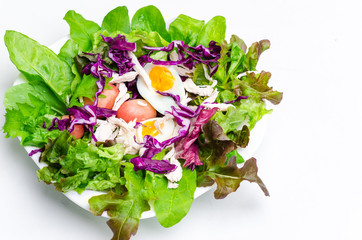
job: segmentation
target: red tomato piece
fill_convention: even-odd
[[[129,100],[123,103],[120,107],[117,112],[117,118],[121,118],[127,122],[129,122],[135,119],[138,123],[139,122],[156,117],[157,113],[150,103],[145,100],[141,99],[132,99],[134,100]]]
[[[73,130],[70,134],[76,138],[77,139],[81,139],[84,134],[84,127],[85,126],[81,125],[76,124],[75,126],[74,124],[74,128]],[[66,116],[62,116],[62,120],[63,119],[69,118],[69,115],[64,115]],[[71,119],[74,119],[73,115],[72,117],[71,115]]]
[[[110,89],[106,89],[101,93],[106,97],[99,97],[97,107],[100,107],[108,109],[112,109],[112,108],[119,93],[119,91],[116,86],[112,84],[107,84],[112,88]],[[92,105],[94,102],[94,97],[93,100],[92,100],[88,98],[83,98],[85,106],[86,105]]]

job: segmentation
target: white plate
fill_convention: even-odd
[[[257,123],[253,129],[250,134],[250,140],[247,148],[242,149],[238,149],[239,153],[243,156],[244,159],[248,159],[253,156],[257,149],[261,143],[266,131],[267,125],[267,118],[265,117]],[[105,193],[103,192],[93,191],[89,190],[85,190],[80,194],[74,191],[68,192],[63,194],[76,204],[86,210],[90,212],[88,201],[91,197],[99,195]],[[66,41],[70,37],[65,37],[52,44],[49,48],[53,50],[57,54],[61,48]],[[213,187],[198,187],[193,195],[195,199],[211,189]],[[41,168],[47,165],[39,162],[40,153],[36,153],[31,157],[40,169]],[[151,210],[146,212],[142,213],[141,219],[145,219],[147,218],[154,217],[155,213],[151,205]],[[15,80],[14,85],[16,85],[25,81],[25,79],[21,75]],[[32,147],[24,147],[28,153],[37,148]],[[109,216],[105,213],[101,216],[107,217]]]

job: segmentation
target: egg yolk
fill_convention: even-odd
[[[155,137],[160,133],[157,129],[155,125],[156,120],[152,120],[154,121],[149,121],[143,124],[144,126],[142,128],[142,137],[146,136],[147,135],[152,135],[150,136]],[[161,129],[163,127],[163,123],[161,123],[160,125]]]
[[[159,66],[154,66],[149,73],[149,76],[151,80],[151,84],[153,88],[161,92],[167,91],[168,90],[172,88],[174,83],[175,79],[172,74],[167,68]]]

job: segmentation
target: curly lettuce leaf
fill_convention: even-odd
[[[25,76],[28,82],[33,83],[42,83],[46,84],[62,102],[66,103],[67,98],[70,93],[70,86],[74,76],[69,65],[58,58],[56,54],[48,48],[40,44],[34,40],[16,31],[6,31],[4,39],[6,45],[9,52],[10,59],[21,73]]]
[[[216,182],[217,188],[214,193],[214,197],[217,199],[223,199],[229,194],[236,191],[240,185],[241,182],[245,180],[257,183],[266,196],[269,196],[269,193],[266,187],[260,178],[257,174],[258,170],[256,163],[256,159],[254,158],[249,159],[244,163],[243,167],[238,167],[236,163],[236,157],[231,157],[228,162],[226,166],[222,166],[212,169],[211,168],[207,174]]]
[[[256,66],[260,57],[261,54],[266,50],[270,48],[270,41],[265,39],[258,42],[253,43],[249,48],[247,53],[246,56],[245,60],[242,65],[239,72],[252,71],[256,70]]]
[[[229,107],[225,113],[220,111],[215,114],[213,119],[216,120],[220,125],[226,134],[236,129],[240,129],[243,125],[247,125],[251,131],[255,125],[264,115],[272,112],[272,110],[266,109],[266,104],[263,102],[256,102],[250,99],[245,99],[247,100],[242,100],[239,106]]]
[[[51,132],[42,127],[43,122],[50,124],[53,118],[57,115],[62,115],[66,113],[66,107],[45,84],[40,82],[37,84],[24,83],[16,85],[6,91],[4,101],[6,112],[5,116],[6,120],[3,129],[5,133],[7,133],[6,137],[13,137],[20,136],[22,145],[29,146],[42,147],[48,140],[48,138],[55,138],[59,133],[56,131]]]
[[[130,31],[130,22],[128,12],[128,10],[126,6],[120,6],[110,11],[104,18],[102,22],[101,28],[104,30],[108,31],[110,33],[114,32],[118,32],[129,33]]]
[[[225,198],[229,194],[236,191],[242,181],[247,180],[251,182],[256,182],[260,187],[266,196],[270,196],[261,179],[258,177],[257,172],[256,160],[254,158],[248,159],[240,169],[237,165],[237,156],[233,155],[237,145],[227,137],[223,132],[223,130],[216,121],[211,120],[203,126],[204,137],[204,141],[201,145],[200,150],[200,158],[203,162],[203,165],[198,168],[198,186],[201,187],[210,186],[216,183],[217,187],[214,193],[214,198],[219,199]]]
[[[236,91],[241,91],[243,95],[244,95],[255,98],[258,101],[264,99],[265,99],[276,105],[280,103],[282,99],[283,95],[283,93],[282,92],[274,91],[273,88],[268,86],[269,81],[272,73],[263,71],[258,74],[256,74],[253,72],[249,73],[245,76],[239,82],[238,86],[235,87]]]
[[[105,210],[110,217],[107,223],[114,234],[112,240],[130,239],[132,235],[135,235],[137,231],[141,214],[146,211],[150,210],[149,200],[157,198],[153,194],[151,189],[145,187],[147,179],[144,175],[144,171],[135,172],[133,169],[133,165],[129,163],[124,163],[124,176],[127,181],[126,186],[127,191],[122,194],[116,194],[112,191],[98,196],[95,196],[89,199],[90,210],[95,215],[101,215]]]
[[[64,131],[54,140],[50,140],[45,146],[40,158],[40,162],[45,162],[48,166],[43,168],[38,171],[38,178],[48,184],[53,183],[60,192],[67,192],[73,190],[80,192],[86,189],[102,191],[103,190],[109,190],[118,187],[124,183],[120,174],[120,165],[124,152],[124,148],[122,144],[117,144],[110,147],[95,146],[82,139],[77,140],[66,131]]]

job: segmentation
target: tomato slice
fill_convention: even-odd
[[[127,122],[129,122],[136,119],[136,122],[140,122],[148,119],[155,118],[157,114],[156,110],[154,109],[150,103],[145,100],[141,99],[132,99],[134,100],[129,100],[123,103],[120,107],[117,112],[117,118],[121,118]]]

